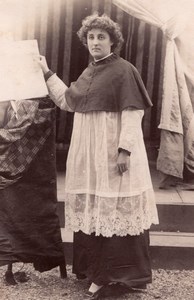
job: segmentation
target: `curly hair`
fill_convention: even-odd
[[[107,31],[110,36],[110,38],[113,43],[111,50],[116,53],[118,54],[122,47],[124,41],[123,38],[119,24],[110,19],[105,13],[101,16],[98,15],[98,13],[95,13],[91,15],[86,17],[82,22],[82,26],[77,33],[78,36],[83,45],[87,47],[87,32],[93,29],[101,29]]]

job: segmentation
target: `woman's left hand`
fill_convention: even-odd
[[[124,151],[121,151],[118,156],[117,162],[117,166],[119,171],[121,175],[129,169],[129,165],[130,157],[128,153]]]

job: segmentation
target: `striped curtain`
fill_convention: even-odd
[[[127,14],[114,5],[111,0],[12,0],[0,1],[1,16],[6,14],[6,21],[11,23],[7,25],[16,40],[27,39],[38,39],[40,53],[46,57],[49,67],[68,85],[72,81],[76,80],[88,63],[88,53],[84,46],[81,45],[76,35],[77,30],[80,28],[82,19],[96,10],[101,14],[105,12],[114,20],[120,24],[125,39],[125,43],[121,53],[122,57],[128,60],[136,66],[140,73],[150,96],[153,102],[153,108],[147,111],[144,118],[143,127],[144,134],[147,144],[158,144],[159,132],[157,128],[160,116],[162,87],[164,50],[165,48],[165,42],[161,31]],[[72,114],[58,110],[57,115],[57,142],[68,144],[70,139],[73,119]],[[0,34],[6,27],[5,23],[3,29],[0,26]]]

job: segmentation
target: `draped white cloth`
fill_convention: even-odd
[[[164,67],[164,72],[163,91],[161,116],[159,128],[161,129],[161,140],[159,154],[157,162],[157,168],[163,173],[183,179],[183,171],[185,166],[194,173],[194,20],[194,1],[188,0],[113,0],[113,3],[131,15],[148,23],[156,26],[162,30],[166,38],[166,53]]]

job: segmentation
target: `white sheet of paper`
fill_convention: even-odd
[[[35,98],[44,97],[48,95],[48,91],[41,68],[34,59],[34,55],[35,56],[39,55],[38,45],[36,40],[25,40],[21,41],[9,41],[0,43],[0,102],[10,100],[14,100]]]

